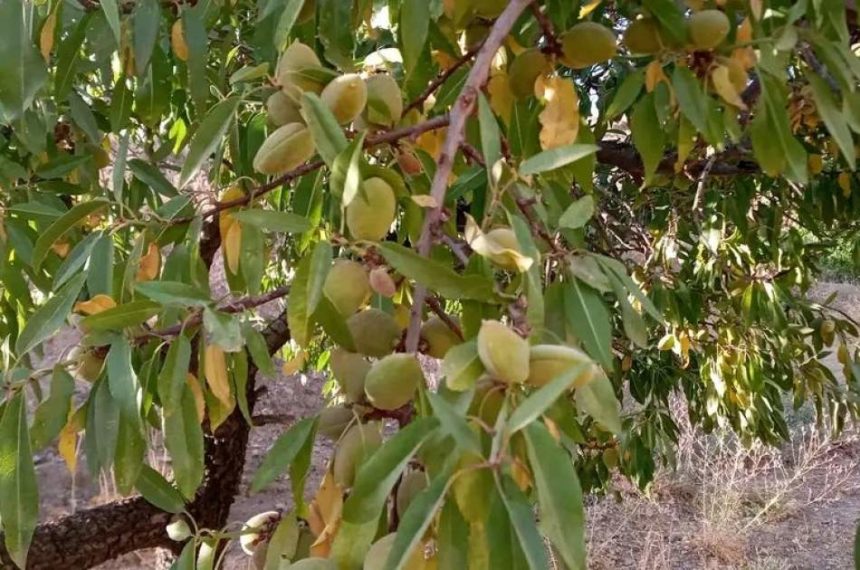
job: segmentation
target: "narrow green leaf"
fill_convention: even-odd
[[[623,263],[615,259],[601,255],[594,254],[590,256],[597,260],[607,271],[610,281],[618,280],[630,295],[634,296],[641,305],[644,310],[659,322],[663,322],[663,316],[651,300],[632,279],[628,274],[626,268]]]
[[[573,143],[568,145],[541,152],[525,160],[520,166],[520,174],[525,175],[530,175],[553,170],[572,163],[595,153],[598,149],[597,145]]]
[[[195,570],[196,564],[196,541],[190,539],[185,545],[182,550],[179,557],[176,560],[171,567],[171,570]]]
[[[100,3],[109,26],[114,36],[117,46],[121,46],[121,28],[119,10],[117,0],[106,0]]]
[[[477,343],[474,339],[451,348],[446,354],[442,363],[442,373],[446,380],[446,384],[449,389],[457,391],[464,391],[474,386],[478,379],[484,372],[484,368],[477,351]]]
[[[254,363],[262,374],[270,377],[276,373],[265,339],[261,333],[255,329],[248,322],[243,329],[243,335],[249,352]]]
[[[279,17],[274,36],[274,44],[276,49],[280,50],[284,48],[294,25],[304,5],[306,0],[286,0],[284,8]]]
[[[188,74],[188,86],[198,117],[200,117],[206,109],[210,91],[210,83],[207,74],[207,67],[210,46],[206,25],[206,12],[209,4],[204,2],[182,11],[182,18],[184,34],[188,50],[188,58],[186,63]],[[185,184],[181,180],[180,187]]]
[[[209,305],[212,301],[208,294],[192,285],[176,281],[146,281],[137,283],[135,286],[136,291],[148,297],[155,302],[168,306],[188,306],[201,307]]]
[[[614,389],[610,380],[604,373],[596,375],[590,382],[576,390],[575,395],[578,410],[585,413],[593,418],[609,431],[618,435],[622,430],[619,412],[619,403],[615,395]]]
[[[135,483],[135,487],[145,500],[164,511],[175,514],[182,512],[185,506],[183,497],[159,472],[147,465],[143,465],[139,475]]]
[[[330,187],[333,195],[345,206],[351,203],[355,196],[360,192],[362,179],[361,170],[365,133],[362,132],[359,136],[352,140],[346,148],[338,154],[331,168]]]
[[[126,337],[120,337],[111,344],[106,360],[109,386],[111,395],[121,408],[126,417],[137,417],[139,413],[137,395],[139,384],[131,360],[131,347]]]
[[[0,20],[3,24],[2,35],[3,39],[0,43],[0,123],[15,121],[26,110],[30,107],[36,95],[45,83],[48,76],[44,61],[30,37],[30,32],[35,12],[31,3],[20,0],[0,1]]]
[[[811,87],[817,113],[821,116],[828,130],[836,142],[850,168],[854,170],[856,162],[856,153],[853,138],[845,116],[837,104],[830,89],[823,79],[811,73],[807,73],[807,79]]]
[[[320,324],[327,335],[339,346],[349,351],[355,351],[354,339],[344,316],[338,311],[327,297],[324,294],[320,299],[317,307],[313,315],[313,320]]]
[[[30,429],[31,445],[34,451],[40,450],[56,438],[67,421],[71,405],[71,399],[74,393],[75,385],[74,378],[60,365],[55,365],[51,379],[49,397],[42,402],[35,410],[32,425]]]
[[[559,227],[571,229],[577,229],[582,227],[590,220],[594,213],[595,205],[592,195],[585,195],[572,203],[561,216],[558,223]]]
[[[165,408],[163,419],[164,443],[171,457],[171,462],[177,487],[184,497],[191,500],[203,479],[204,469],[204,447],[203,432],[199,419],[195,400],[190,388],[185,384],[183,375],[179,401],[169,409]]]
[[[305,346],[309,339],[311,318],[322,297],[323,286],[331,264],[333,254],[330,242],[319,242],[315,247],[311,255],[305,256],[299,263],[291,287],[288,303],[288,320],[293,337],[300,346]]]
[[[186,334],[179,334],[175,338],[168,349],[162,368],[157,379],[157,390],[165,414],[172,413],[179,408],[186,385],[186,380],[189,370],[192,351],[191,344]]]
[[[70,313],[74,303],[83,286],[86,276],[81,274],[71,280],[32,315],[28,319],[23,329],[16,340],[15,350],[18,355],[24,355],[60,329]]]
[[[216,104],[201,122],[190,143],[188,154],[182,168],[180,176],[179,186],[183,187],[196,173],[210,155],[214,152],[234,120],[235,114],[241,101],[241,97],[230,97]]]
[[[515,433],[532,423],[551,407],[560,396],[570,389],[576,379],[592,365],[585,362],[572,366],[558,375],[551,381],[534,392],[515,409],[508,420],[506,430],[511,434]]]
[[[676,45],[682,45],[686,42],[687,26],[684,16],[677,4],[671,0],[644,0],[643,4],[658,20],[661,24],[661,28]]]
[[[32,257],[32,265],[34,269],[38,270],[50,250],[51,246],[84,219],[107,206],[108,202],[102,199],[96,199],[79,203],[50,225],[45,231],[41,233],[34,246]]]
[[[146,300],[139,300],[130,302],[87,317],[81,320],[81,325],[84,330],[92,332],[115,330],[120,330],[139,325],[158,313],[162,308],[160,304]]]
[[[147,443],[143,436],[141,422],[139,416],[128,416],[124,414],[120,414],[113,468],[114,477],[119,493],[123,495],[131,494],[144,462],[144,456],[147,450]]]
[[[420,543],[426,531],[435,518],[436,513],[441,507],[444,501],[446,492],[451,482],[451,476],[450,472],[444,472],[435,477],[428,487],[414,497],[399,523],[396,537],[392,545],[384,570],[403,570],[409,561],[412,554]]]
[[[411,249],[392,242],[379,243],[380,251],[393,268],[405,276],[439,293],[444,297],[454,299],[472,299],[486,302],[490,302],[496,297],[493,287],[493,282],[488,278],[482,275],[471,274],[463,275],[457,273],[447,265],[422,257]]]
[[[541,526],[570,570],[586,570],[585,517],[581,487],[570,456],[554,439],[543,423],[535,422],[528,426],[524,432],[529,461],[538,498]]]
[[[415,420],[396,434],[362,464],[357,474],[353,490],[343,507],[343,520],[355,524],[371,522],[378,518],[388,496],[404,468],[423,442],[438,425],[437,418],[428,417]]]
[[[636,70],[625,77],[616,91],[605,113],[607,119],[612,119],[618,117],[628,109],[635,101],[638,97],[644,85],[644,73],[640,70]]]
[[[509,477],[502,478],[496,474],[496,482],[499,494],[508,513],[512,527],[531,570],[545,570],[549,566],[543,541],[538,531],[531,505],[528,500]]]
[[[243,223],[257,227],[263,230],[270,231],[288,233],[304,233],[312,228],[311,222],[307,218],[291,212],[286,212],[256,209],[246,209],[232,214],[233,218]]]
[[[479,93],[478,100],[478,112],[480,131],[480,137],[482,150],[486,165],[488,179],[492,184],[496,183],[493,173],[494,165],[502,158],[501,145],[501,135],[498,123],[488,101],[483,93]]]
[[[482,453],[480,442],[475,434],[470,428],[463,415],[459,413],[444,399],[440,395],[428,391],[426,395],[440,424],[440,430],[446,433],[452,437],[460,448],[478,455]]]
[[[425,0],[404,0],[400,6],[398,35],[402,44],[402,54],[404,69],[407,76],[411,75],[419,61],[428,38],[429,24],[431,20],[430,3]]]
[[[611,316],[602,299],[596,291],[575,279],[565,284],[565,307],[567,314],[567,321],[570,332],[580,339],[589,355],[607,369],[611,369],[613,365],[613,357],[611,348],[612,336]]]
[[[331,168],[337,157],[349,144],[342,129],[329,109],[316,94],[305,92],[302,97],[302,113],[306,120],[318,152],[323,161]]]
[[[160,8],[158,0],[141,0],[136,4],[133,16],[133,43],[135,68],[138,76],[142,76],[147,69],[158,37],[160,18]]]
[[[310,417],[297,422],[278,438],[267,453],[254,475],[250,488],[251,492],[255,493],[261,490],[285,472],[309,438],[313,438],[315,434],[317,417]]]
[[[173,197],[177,196],[177,190],[173,185],[156,166],[141,159],[134,158],[128,161],[128,166],[135,178],[139,180],[161,195],[167,197]]]
[[[644,175],[646,183],[650,182],[662,159],[665,142],[665,135],[657,115],[654,103],[653,93],[645,96],[634,106],[630,119],[633,143],[642,158],[644,169]]]
[[[353,65],[353,57],[354,45],[352,20],[354,7],[352,3],[341,0],[316,0],[318,19],[318,24],[316,28],[319,40],[325,48],[325,57],[341,69],[351,69]]]
[[[30,445],[30,436],[28,432],[26,407],[23,393],[19,391],[6,403],[0,424],[0,519],[3,525],[5,545],[12,560],[23,569],[26,565],[27,553],[38,520],[39,501],[35,470]]]

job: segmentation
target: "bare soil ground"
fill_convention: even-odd
[[[850,569],[853,535],[860,511],[860,435],[849,433],[835,440],[809,427],[797,430],[793,441],[780,449],[758,447],[748,450],[738,448],[730,437],[708,438],[689,432],[680,453],[678,471],[661,473],[647,496],[619,478],[616,487],[620,501],[611,497],[590,499],[588,510],[590,566],[596,569],[694,569],[731,568],[757,570],[796,569]],[[45,521],[116,497],[110,480],[92,480],[82,459],[73,478],[53,447],[37,456],[37,472],[40,480],[41,518]],[[323,403],[321,378],[282,375],[263,380],[267,389],[256,412],[283,416],[285,424],[315,412]],[[238,496],[230,517],[236,524],[261,511],[291,506],[289,482],[283,478],[259,494]],[[244,477],[246,485],[271,444],[283,430],[285,425],[267,425],[252,430]],[[824,299],[832,292],[838,292],[838,307],[860,320],[860,287],[851,284],[821,283],[814,292],[814,298]],[[101,566],[102,570],[154,569],[156,557],[151,551],[130,555]],[[315,490],[332,449],[325,441],[316,447],[307,492]],[[57,335],[47,353],[47,359],[55,359],[78,339],[72,330]],[[225,568],[234,569],[250,568],[249,560],[232,547]],[[153,464],[166,462],[165,456],[151,457]]]

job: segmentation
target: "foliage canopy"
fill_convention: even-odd
[[[856,14],[838,0],[644,0],[640,2],[489,0],[0,0],[0,298],[4,396],[0,409],[0,560],[51,568],[50,528],[40,534],[33,453],[55,443],[72,471],[81,450],[91,473],[110,472],[123,495],[137,493],[138,536],[109,553],[74,555],[83,568],[130,549],[178,544],[176,568],[209,568],[230,533],[220,533],[239,480],[245,442],[253,415],[257,371],[273,374],[272,354],[281,353],[287,370],[332,369],[330,406],[289,426],[253,477],[252,492],[289,473],[294,509],[254,517],[240,542],[261,569],[312,557],[306,568],[547,568],[544,536],[568,568],[585,568],[583,493],[606,488],[614,471],[647,486],[659,461],[669,462],[678,429],[669,411],[670,396],[684,395],[692,423],[774,443],[787,436],[785,405],[811,402],[836,431],[857,414],[860,362],[848,346],[858,327],[829,306],[805,298],[824,249],[846,239],[860,265],[860,192],[854,172],[860,123]],[[319,489],[307,503],[304,488],[315,440],[331,439],[335,450]],[[45,343],[69,324],[81,332],[80,344],[44,368]],[[166,476],[149,464],[147,450],[162,442],[172,462]],[[267,322],[259,307],[286,298],[284,314]],[[833,349],[845,371],[839,378],[820,362]],[[439,380],[424,378],[429,358],[441,359]],[[229,294],[209,277],[222,265]]]

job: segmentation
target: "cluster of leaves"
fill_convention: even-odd
[[[730,426],[745,438],[784,439],[783,397],[813,402],[837,430],[858,411],[860,357],[848,348],[858,326],[826,304],[802,296],[816,274],[818,252],[807,237],[856,236],[860,197],[853,171],[860,123],[856,37],[842,3],[645,0],[641,2],[489,0],[293,0],[165,2],[158,0],[0,0],[0,263],[4,400],[0,406],[0,523],[9,556],[23,568],[39,513],[33,453],[55,442],[72,472],[82,448],[91,473],[110,472],[122,494],[136,492],[182,521],[170,535],[187,541],[176,567],[212,568],[227,531],[188,527],[186,507],[206,479],[206,439],[233,417],[252,422],[254,375],[274,373],[271,344],[260,330],[254,308],[286,296],[292,370],[330,360],[339,384],[329,407],[294,424],[278,439],[254,478],[255,491],[289,471],[295,509],[248,521],[241,542],[261,568],[314,557],[313,568],[547,568],[543,535],[568,568],[585,567],[583,493],[609,486],[614,469],[647,486],[659,459],[669,460],[677,428],[668,410],[670,396],[682,393],[697,426]],[[306,503],[305,483],[316,438],[333,438],[336,450],[318,492]],[[81,333],[80,345],[47,368],[39,367],[45,342],[69,324]],[[172,474],[164,475],[147,463],[147,450],[160,438],[171,459]],[[430,386],[417,364],[419,352],[442,360],[439,386]],[[230,295],[219,295],[209,284],[219,245]],[[820,362],[833,347],[845,371],[839,379]]]

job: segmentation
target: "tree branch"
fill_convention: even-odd
[[[435,207],[427,212],[418,245],[418,254],[425,257],[429,254],[435,233],[441,220],[442,210],[454,159],[464,138],[466,122],[473,110],[480,90],[487,81],[492,60],[516,21],[532,0],[511,0],[493,25],[488,36],[479,51],[462,90],[451,110],[449,129],[438,160],[438,164],[431,187],[430,194],[435,202]],[[409,352],[414,352],[418,349],[420,322],[427,291],[424,286],[416,284],[408,331],[406,336],[405,349]]]
[[[403,111],[404,115],[411,110],[422,106],[424,102],[460,68],[466,63],[478,52],[482,44],[479,44],[469,50],[452,65],[440,73],[417,98],[408,104]]]

